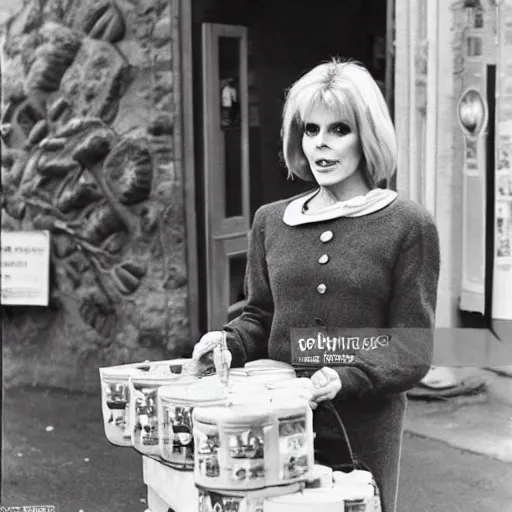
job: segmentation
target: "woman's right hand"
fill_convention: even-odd
[[[215,366],[218,371],[220,351],[222,349],[223,331],[211,331],[206,333],[193,348],[192,359],[198,362],[202,366],[206,368]],[[225,358],[228,368],[230,367],[232,359],[231,353],[226,349],[222,357]]]
[[[222,331],[211,331],[203,335],[199,341],[193,348],[192,359],[198,361],[202,359],[205,355],[213,351],[213,349],[221,344],[223,335]]]

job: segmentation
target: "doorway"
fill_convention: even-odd
[[[244,303],[244,277],[250,226],[255,212],[259,206],[309,190],[315,184],[288,179],[280,148],[281,114],[287,88],[304,73],[316,65],[336,56],[361,61],[383,88],[391,83],[386,76],[387,50],[390,44],[387,3],[380,0],[322,0],[321,9],[313,7],[309,0],[282,0],[277,11],[275,0],[192,0],[192,64],[193,68],[194,134],[199,293],[199,327],[201,332],[221,328],[226,321],[239,313]]]

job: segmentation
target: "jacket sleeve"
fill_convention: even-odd
[[[264,243],[264,213],[261,208],[256,212],[250,234],[247,264],[246,269],[245,283],[247,300],[241,315],[230,322],[223,327],[227,334],[227,345],[233,357],[232,366],[237,367],[243,366],[246,362],[258,359],[268,358],[268,342],[274,309],[273,299],[269,282]]]
[[[358,352],[353,366],[337,367],[342,383],[342,388],[335,399],[342,399],[370,395],[381,397],[406,391],[412,388],[426,375],[432,362],[435,325],[435,313],[440,265],[440,257],[438,233],[433,219],[426,215],[422,220],[418,236],[418,229],[413,239],[405,242],[394,269],[394,282],[389,312],[388,344],[375,350]],[[386,330],[372,329],[377,334],[385,334]]]

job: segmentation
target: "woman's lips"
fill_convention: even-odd
[[[337,164],[339,162],[336,160],[320,159],[315,161],[315,165],[317,168],[324,169],[329,169]]]

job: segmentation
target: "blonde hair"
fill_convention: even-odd
[[[366,174],[373,189],[382,180],[389,180],[396,170],[397,154],[396,135],[386,102],[377,84],[367,70],[357,62],[334,59],[331,62],[320,64],[301,77],[288,91],[283,111],[282,138],[284,158],[290,177],[296,176],[307,181],[315,181],[302,148],[302,140],[304,129],[304,121],[311,109],[320,104],[330,108],[339,110],[343,115],[343,119],[359,137],[363,154]]]

